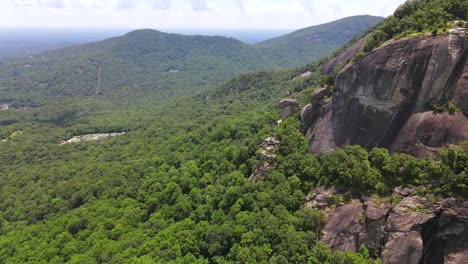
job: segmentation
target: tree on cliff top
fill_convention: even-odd
[[[444,32],[449,26],[449,21],[460,20],[466,20],[468,15],[468,1],[462,0],[408,0],[397,9],[392,16],[388,17],[369,37],[363,51],[368,52],[384,43],[384,42],[393,38],[400,38],[412,34],[419,33],[432,32],[436,34],[439,32]]]

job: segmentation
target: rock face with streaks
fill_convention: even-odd
[[[311,104],[304,108],[302,114],[302,130],[310,141],[310,149],[312,153],[326,152],[345,145],[358,144],[369,149],[375,147],[386,147],[398,152],[402,152],[421,157],[432,155],[437,150],[460,141],[468,139],[468,51],[467,47],[468,35],[462,31],[452,31],[449,35],[428,36],[420,38],[409,38],[389,43],[369,53],[355,63],[347,65],[337,76],[331,101],[326,103],[313,97]],[[451,115],[447,113],[435,114],[430,107],[434,105],[441,105],[453,103],[460,111]]]
[[[356,42],[354,44],[347,48],[341,53],[337,56],[333,58],[324,65],[321,71],[321,74],[326,75],[331,74],[337,66],[341,65],[346,64],[358,53],[363,51],[365,43],[366,43],[368,37],[364,37]]]
[[[324,87],[315,91],[312,97],[312,102],[304,107],[301,113],[301,128],[302,132],[310,142],[312,148],[318,148],[324,151],[330,151],[336,148],[336,144],[333,142],[331,121],[332,113],[331,109],[332,105],[332,101],[330,97],[332,93],[328,87]]]
[[[435,202],[416,196],[415,189],[395,188],[393,196],[397,198],[393,202],[390,198],[368,197],[362,197],[361,199],[339,204],[334,207],[326,206],[332,195],[336,196],[340,194],[333,188],[326,189],[321,188],[306,198],[305,206],[325,210],[326,214],[326,220],[321,239],[335,250],[350,251],[357,251],[362,244],[366,245],[372,255],[381,257],[382,263],[388,264],[449,263],[468,263],[468,201],[458,201],[452,198]]]
[[[357,251],[358,247],[358,240],[360,232],[362,228],[362,224],[360,220],[363,214],[364,210],[362,203],[358,202],[347,204],[331,209],[326,220],[326,224],[323,229],[322,240],[336,250],[349,251]]]

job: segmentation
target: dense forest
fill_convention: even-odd
[[[403,154],[391,154],[382,148],[368,152],[356,146],[317,156],[308,154],[308,143],[299,132],[299,120],[294,117],[277,126],[276,102],[289,91],[305,89],[296,96],[304,101],[319,83],[319,75],[291,81],[292,70],[244,75],[194,97],[181,99],[162,106],[122,111],[102,111],[97,115],[86,114],[86,107],[76,110],[79,114],[74,124],[58,125],[47,119],[40,119],[42,110],[36,110],[35,117],[26,115],[21,122],[2,127],[2,133],[11,133],[6,142],[0,143],[1,167],[1,254],[3,263],[32,262],[57,263],[260,263],[368,263],[369,255],[364,247],[359,253],[334,252],[318,240],[324,217],[323,212],[302,207],[304,197],[314,186],[333,185],[349,191],[348,198],[365,193],[388,195],[392,187],[400,185],[429,185],[436,181],[440,183],[437,188],[427,189],[426,195],[437,197],[444,195],[466,198],[468,158],[466,150],[456,148],[445,151],[436,159],[419,160]],[[258,164],[259,143],[268,136],[275,136],[281,140],[277,160],[279,165],[264,181],[252,182],[247,180]],[[117,138],[96,142],[86,142],[68,145],[58,145],[59,140],[80,133],[123,130],[130,132]],[[94,104],[91,100],[74,102],[81,106]]]
[[[338,199],[350,199],[364,194],[388,197],[395,186],[423,186],[418,194],[436,200],[446,197],[468,198],[468,144],[464,143],[440,152],[436,158],[420,159],[379,148],[367,151],[358,146],[349,146],[330,153],[310,155],[307,141],[299,131],[299,118],[297,114],[279,124],[278,99],[293,97],[305,104],[315,90],[330,81],[330,77],[319,74],[323,60],[298,69],[266,71],[244,74],[189,96],[155,101],[153,96],[136,96],[130,101],[121,98],[144,94],[145,89],[132,91],[120,90],[118,96],[68,97],[55,98],[33,109],[8,109],[0,112],[0,263],[314,263],[379,263],[378,256],[371,256],[364,246],[357,253],[333,251],[319,239],[325,218],[323,211],[304,207],[304,199],[313,188],[319,186],[335,186],[346,194]],[[262,182],[248,180],[259,164],[259,146],[266,137],[276,137],[280,142],[275,158],[277,165]],[[60,145],[61,141],[77,135],[126,131],[123,135],[103,140]],[[48,90],[36,90],[34,102],[42,102]],[[14,68],[0,68],[0,76],[10,75]],[[395,17],[408,5],[421,1],[410,1],[395,12]],[[118,49],[118,53],[131,57],[131,50]],[[142,38],[149,37],[144,31],[130,33]],[[58,82],[57,86],[68,92],[67,82]],[[141,58],[145,57],[145,47],[138,47]],[[7,86],[10,95],[17,91],[15,86]],[[50,73],[47,69],[27,76]],[[312,75],[300,77],[304,71],[310,71]],[[81,58],[70,58],[72,65]],[[91,45],[75,49],[91,49]],[[133,86],[133,78],[126,85]],[[157,32],[153,37],[164,37]],[[181,87],[192,85],[184,82]]]

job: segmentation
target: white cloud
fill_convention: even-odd
[[[177,27],[231,28],[299,28],[327,22],[348,16],[366,14],[384,16],[389,15],[405,0],[253,0],[9,0],[0,2],[0,26],[31,27],[54,27],[58,25],[62,27]]]
[[[157,10],[166,10],[170,9],[171,5],[171,0],[155,0],[153,3],[152,7]]]
[[[13,0],[14,4],[20,7],[40,7],[63,8],[86,8],[109,9],[116,9],[151,8],[165,10],[170,9],[172,6],[180,6],[179,4],[186,6],[190,6],[193,11],[205,11],[209,10],[207,3],[207,0],[139,0]],[[175,2],[175,5],[171,2]]]
[[[58,8],[62,8],[64,5],[63,1],[61,0],[14,0],[13,2],[15,5],[29,7],[41,6],[46,7]]]

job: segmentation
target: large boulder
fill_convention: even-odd
[[[281,118],[283,120],[288,118],[293,115],[297,113],[301,110],[299,102],[295,99],[284,99],[279,102],[279,106]]]
[[[322,240],[330,245],[334,250],[351,251],[356,251],[358,238],[362,228],[361,220],[364,210],[363,206],[359,201],[354,203],[346,204],[332,209],[327,218],[325,227],[323,229],[323,233]]]
[[[399,152],[404,152],[412,154],[418,157],[424,157],[433,156],[439,150],[464,140],[468,138],[468,119],[466,115],[462,113],[451,114],[447,113],[435,114],[431,111],[412,114],[397,134],[396,138],[390,148],[392,151]]]
[[[389,241],[385,246],[385,249],[382,254],[382,263],[389,264],[419,264],[422,256],[423,248],[423,242],[420,234],[416,231],[412,231],[407,233],[399,232],[390,234]]]
[[[333,188],[317,188],[306,198],[305,207],[324,210],[326,214],[326,220],[323,230],[321,239],[335,250],[350,251],[357,251],[362,244],[366,245],[373,257],[381,257],[383,263],[395,264],[404,263],[410,264],[427,263],[468,263],[468,201],[462,201],[451,198],[440,201],[429,200],[416,195],[417,188],[398,188],[394,190],[393,199],[377,197],[362,197],[349,202],[332,205],[332,195],[335,199],[343,194]]]
[[[439,211],[440,207],[433,203],[429,202],[424,199],[414,196],[410,196],[405,198],[399,203],[392,208],[387,220],[387,224],[386,228],[387,232],[401,232],[420,231],[423,225],[434,219],[436,217],[436,213]]]

